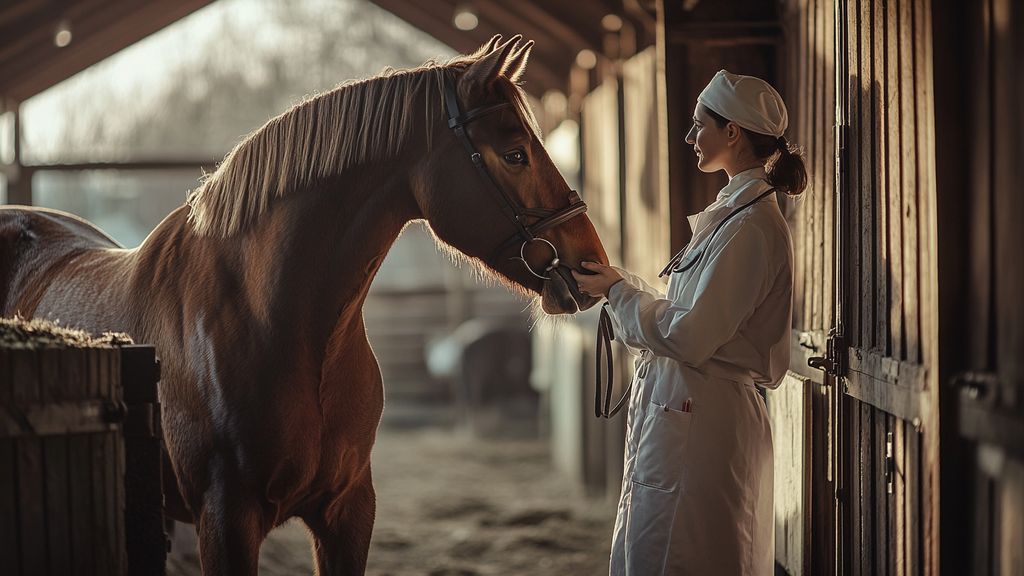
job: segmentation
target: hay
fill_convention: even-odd
[[[133,344],[132,339],[125,333],[105,332],[98,336],[79,330],[62,327],[55,323],[40,319],[26,319],[16,316],[12,318],[0,318],[0,348],[23,349],[52,348],[88,348],[121,346]]]

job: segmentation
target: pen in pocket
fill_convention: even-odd
[[[692,398],[687,398],[689,399],[685,400],[682,406],[682,411],[685,412],[692,412]]]

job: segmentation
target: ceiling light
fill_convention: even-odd
[[[453,24],[458,30],[469,31],[474,29],[478,26],[479,21],[477,16],[470,6],[464,5],[456,8],[453,18]]]
[[[65,19],[59,22],[55,30],[54,39],[54,43],[57,47],[62,48],[68,46],[72,39],[72,34],[69,21]]]
[[[593,69],[597,63],[597,58],[595,53],[589,49],[584,49],[579,51],[576,57],[576,63],[580,68],[588,70]]]
[[[602,27],[609,32],[618,32],[622,27],[623,23],[621,18],[615,14],[606,14],[601,21]]]

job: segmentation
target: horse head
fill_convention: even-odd
[[[607,263],[607,256],[594,227],[584,213],[586,207],[558,171],[541,142],[538,127],[519,83],[534,43],[519,44],[519,35],[501,44],[498,35],[444,76],[445,126],[434,131],[441,136],[420,164],[417,200],[422,213],[439,239],[476,261],[528,295],[540,296],[543,310],[550,314],[569,314],[592,307],[598,300],[580,293],[570,270],[583,271],[580,262],[586,260]]]

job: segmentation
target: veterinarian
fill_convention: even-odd
[[[785,140],[788,112],[779,93],[763,79],[719,71],[698,97],[692,127],[685,140],[695,148],[699,170],[710,174],[724,169],[730,180],[710,206],[688,219],[694,234],[689,244],[673,258],[661,275],[668,277],[667,295],[625,270],[584,262],[591,275],[574,274],[583,293],[607,296],[616,338],[638,355],[628,409],[625,468],[612,545],[610,572],[613,576],[700,575],[771,575],[774,563],[773,484],[773,450],[766,405],[757,388],[777,388],[789,364],[793,274],[792,240],[775,192],[796,196],[804,191],[807,175],[800,153]]]

